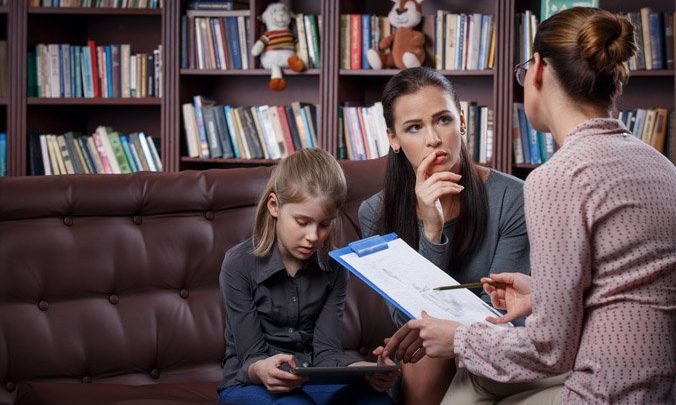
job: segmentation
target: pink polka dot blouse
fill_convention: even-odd
[[[662,155],[630,134],[620,121],[612,119],[591,119],[578,126],[566,139],[563,146],[550,161],[531,173],[525,184],[525,215],[531,245],[532,301],[533,310],[524,327],[496,332],[482,323],[459,327],[454,338],[454,349],[460,363],[472,373],[502,382],[527,382],[573,370],[560,397],[560,403],[579,403],[674,404],[676,392],[676,167]]]

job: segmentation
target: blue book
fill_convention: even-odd
[[[665,67],[664,35],[664,24],[661,12],[650,11],[649,16],[649,30],[652,60],[652,69],[658,70],[666,68]]]
[[[239,43],[239,34],[237,18],[236,16],[229,16],[225,18],[227,34],[228,49],[229,51],[231,61],[234,69],[242,69],[242,65],[241,60],[242,60],[241,51]]]
[[[371,43],[371,16],[368,14],[361,14],[362,24],[362,44],[361,49],[362,65],[362,69],[371,69],[370,65],[367,58],[367,53],[370,47]]]
[[[4,133],[0,133],[0,176],[5,176],[6,174],[6,168],[7,164],[6,163],[7,143],[6,134]]]
[[[186,70],[189,66],[188,55],[188,22],[187,24],[188,19],[186,15],[181,15],[181,52],[180,67]]]
[[[233,151],[234,158],[241,158],[242,156],[239,149],[236,137],[236,133],[232,115],[231,110],[233,109],[228,105],[224,105],[223,109],[227,125]]]
[[[138,166],[136,162],[135,158],[131,151],[129,144],[129,140],[127,135],[120,135],[119,138],[124,152],[130,165],[131,172],[136,172],[141,171]]]
[[[64,71],[65,71],[63,63],[64,58],[63,57],[63,45],[57,45],[58,51],[59,73],[59,97],[63,98],[65,97],[64,78]]]
[[[83,97],[82,69],[81,62],[81,47],[77,46],[71,46],[72,53],[72,57],[73,67],[74,77],[73,81],[74,85],[74,90],[73,97]]]
[[[106,85],[107,93],[107,97],[111,98],[115,95],[114,91],[113,82],[113,67],[111,46],[109,45],[104,47],[105,59],[105,63],[106,65],[104,70],[105,72]]]
[[[517,111],[519,122],[520,137],[521,141],[524,158],[524,163],[530,164],[533,163],[531,159],[530,147],[529,142],[529,125],[525,113],[523,104],[519,103],[515,103],[515,107]]]
[[[202,107],[204,103],[201,96],[198,95],[193,97],[193,101],[195,111],[195,115],[198,131],[200,142],[200,146],[201,156],[204,158],[209,158],[210,156],[209,152],[208,141],[205,127],[204,123],[204,119]]]

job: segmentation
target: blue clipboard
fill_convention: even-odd
[[[395,233],[390,233],[385,235],[376,235],[363,239],[349,243],[347,247],[330,251],[329,255],[374,290],[402,312],[410,319],[418,319],[404,308],[392,298],[369,280],[356,269],[345,261],[342,256],[347,254],[354,253],[361,257],[383,250],[388,249],[388,243],[399,238]]]

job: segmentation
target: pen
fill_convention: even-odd
[[[448,286],[442,286],[433,288],[433,290],[442,291],[458,289],[465,288],[476,288],[481,287],[485,283],[479,282],[470,282],[472,283],[467,283],[463,284]],[[496,286],[498,283],[491,281],[486,283],[491,285]]]

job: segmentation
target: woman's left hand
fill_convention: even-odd
[[[409,321],[396,332],[386,342],[383,355],[389,358],[389,354],[396,351],[396,358],[400,360],[404,359],[411,362],[416,362],[421,358],[420,351],[432,358],[447,358],[449,359],[454,357],[454,348],[453,344],[455,331],[461,324],[457,322],[431,317],[423,310],[421,319]],[[411,358],[406,359],[406,353],[416,353]],[[411,336],[417,334],[418,339],[412,339]],[[413,344],[420,345],[419,347],[409,347]]]

